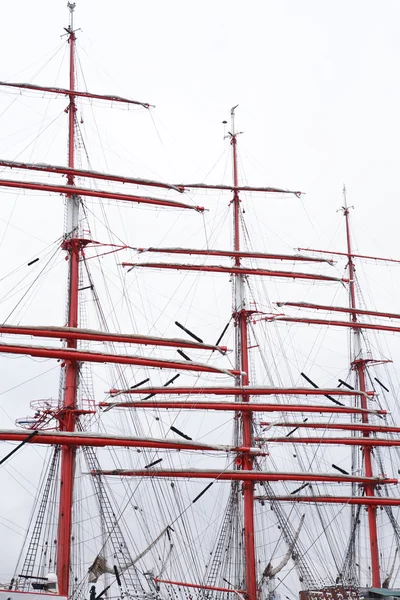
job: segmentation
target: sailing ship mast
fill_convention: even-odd
[[[57,575],[60,594],[68,597],[71,559],[72,515],[76,447],[61,445],[59,514],[57,554]],[[79,306],[80,254],[85,242],[79,236],[80,197],[73,193],[66,194],[67,228],[65,235],[64,249],[68,252],[69,265],[67,311],[67,327],[78,328]],[[79,376],[79,363],[75,361],[67,361],[65,366],[63,393],[61,401],[59,424],[60,430],[64,432],[71,432],[75,430]],[[75,167],[75,140],[76,114],[77,110],[73,93],[69,94],[68,116],[68,166],[72,171]],[[75,45],[76,39],[73,23],[73,18],[75,3],[68,2],[70,17],[68,29],[69,59],[69,88],[71,92],[75,92]],[[67,340],[66,348],[77,349],[77,340]],[[67,176],[68,186],[75,186],[75,176],[71,174]]]
[[[0,179],[0,187],[63,193],[66,198],[66,228],[62,246],[68,257],[68,287],[66,324],[62,327],[0,325],[0,333],[63,339],[65,347],[59,348],[0,343],[0,352],[63,360],[60,404],[51,416],[58,421],[58,431],[43,431],[38,424],[31,435],[14,431],[0,431],[0,440],[60,446],[60,476],[56,559],[59,594],[64,597],[71,596],[71,556],[76,453],[78,447],[120,447],[202,452],[209,451],[226,454],[234,465],[233,469],[176,469],[148,468],[103,470],[93,463],[90,475],[99,482],[104,475],[162,479],[203,479],[212,481],[191,501],[196,503],[215,481],[228,481],[243,511],[242,559],[235,582],[226,582],[227,587],[195,581],[178,582],[158,576],[153,579],[156,583],[245,596],[246,600],[258,600],[261,595],[256,553],[255,502],[254,485],[260,482],[358,483],[365,494],[351,497],[310,495],[280,496],[272,493],[263,498],[272,502],[349,504],[367,507],[373,588],[381,586],[376,512],[378,506],[399,506],[400,499],[375,495],[376,485],[398,482],[382,474],[375,476],[372,464],[374,446],[400,445],[400,441],[370,436],[375,431],[398,432],[399,428],[377,426],[371,423],[371,415],[384,415],[386,411],[370,408],[369,401],[373,393],[367,390],[366,369],[370,360],[362,355],[361,330],[369,328],[400,332],[396,327],[367,325],[359,321],[358,314],[393,316],[388,313],[375,313],[357,308],[354,259],[357,255],[352,253],[349,214],[346,199],[344,209],[347,239],[348,281],[325,275],[246,266],[246,259],[321,262],[328,261],[304,256],[245,251],[240,193],[244,191],[289,193],[298,196],[298,192],[266,187],[240,186],[238,171],[238,135],[235,126],[235,106],[231,111],[232,185],[170,184],[77,169],[75,157],[77,126],[77,97],[136,104],[149,109],[148,104],[118,97],[81,92],[76,89],[75,32],[73,19],[75,4],[69,3],[69,25],[66,31],[69,48],[69,89],[45,87],[28,84],[1,83],[6,86],[68,96],[68,167],[0,160],[2,167],[46,172],[66,176],[67,185],[37,183]],[[191,361],[166,360],[133,355],[90,351],[79,347],[82,341],[110,342],[180,348],[197,348],[226,353],[226,347],[204,343],[187,329],[183,328],[195,341],[115,333],[85,329],[79,319],[80,309],[79,295],[84,248],[100,243],[83,236],[80,223],[82,196],[176,208],[202,212],[202,207],[167,199],[89,189],[75,183],[78,177],[157,187],[179,193],[187,190],[206,189],[233,192],[231,203],[233,215],[233,249],[147,248],[147,252],[231,258],[231,265],[124,262],[122,266],[217,273],[233,276],[233,306],[232,319],[235,329],[235,368],[226,369]],[[246,295],[247,277],[252,276],[349,283],[349,308],[332,307],[332,310],[349,311],[350,319],[345,324],[277,316],[274,320],[347,326],[354,331],[356,346],[353,367],[357,375],[357,390],[260,386],[250,381],[251,364],[249,352],[249,318],[257,312],[250,309]],[[78,398],[82,366],[85,361],[160,368],[229,375],[234,378],[234,385],[167,387],[171,380],[163,387],[152,386],[110,390],[113,402],[101,403],[99,407],[135,409],[183,409],[193,411],[230,411],[234,416],[234,439],[230,445],[200,443],[187,437],[185,441],[139,436],[110,435],[81,431],[78,418],[84,413]],[[338,444],[362,447],[364,457],[364,474],[352,473],[284,472],[262,469],[258,460],[265,455],[263,444],[275,442],[293,444]],[[289,437],[254,438],[254,416],[256,412],[288,414],[293,413],[356,415],[362,423],[340,424],[290,423],[285,419],[277,427],[339,428],[361,433],[360,437],[339,438],[319,437]],[[299,401],[300,396],[355,397],[357,405],[347,406],[334,399],[335,405],[306,404]],[[130,394],[150,394],[153,398],[128,402],[114,401],[117,396]],[[233,400],[192,400],[189,395],[233,397]],[[296,403],[280,404],[278,396],[296,397]],[[289,554],[296,550],[299,528],[289,545]],[[183,400],[157,399],[169,394],[186,396]],[[272,402],[257,401],[254,396],[275,396]],[[131,247],[105,244],[111,252]],[[286,306],[309,307],[314,305],[286,302]],[[256,319],[268,321],[272,318],[257,314]]]
[[[357,311],[355,266],[352,251],[349,210],[347,200],[346,189],[344,186],[343,191],[344,204],[343,211],[345,219],[348,262],[349,282],[349,303],[351,311],[350,318],[353,324],[358,322]],[[377,506],[373,504],[367,507],[368,515],[368,524],[371,564],[372,588],[381,588],[377,524],[377,517],[376,519]],[[357,377],[357,389],[365,393],[361,397],[361,407],[366,411],[369,407],[368,405],[366,379],[366,370],[367,366],[370,361],[362,355],[362,346],[361,341],[362,329],[354,328],[354,359],[351,367],[356,371]],[[373,478],[373,473],[372,458],[373,448],[369,445],[365,445],[363,449],[365,477]],[[367,439],[370,437],[368,412],[362,412],[362,421],[365,426],[362,436]],[[372,483],[365,486],[365,495],[373,498],[375,494],[375,487]]]
[[[250,385],[249,376],[250,369],[248,343],[248,320],[249,312],[246,305],[244,274],[236,273],[234,277],[234,293],[235,303],[233,316],[236,329],[236,369],[243,373],[240,378],[236,378],[236,384],[241,387]],[[248,600],[256,600],[258,595],[257,584],[255,546],[254,517],[254,481],[243,481],[244,552],[243,556],[245,568],[246,594]],[[239,193],[237,145],[237,133],[235,127],[235,106],[231,110],[231,130],[230,134],[232,149],[234,195],[232,200],[233,208],[233,226],[235,259],[235,266],[241,268],[240,254],[241,250],[241,214]],[[253,415],[251,411],[241,412],[242,434],[242,446],[249,448],[253,447]],[[253,455],[249,452],[244,452],[240,459],[240,464],[242,469],[249,472],[253,471]],[[252,398],[247,394],[242,396],[242,403],[250,402]]]
[[[3,83],[8,87],[37,90],[42,92],[67,95],[70,101],[65,111],[68,115],[68,168],[62,167],[4,161],[5,166],[67,175],[67,186],[61,186],[11,180],[2,180],[0,186],[66,193],[66,228],[62,248],[67,252],[68,270],[67,316],[65,327],[55,328],[45,326],[17,328],[3,324],[2,332],[66,339],[62,349],[6,344],[2,344],[2,352],[60,359],[64,360],[61,376],[62,384],[62,393],[57,410],[47,409],[48,415],[57,420],[59,430],[55,437],[39,430],[38,424],[33,434],[20,436],[14,432],[2,432],[2,440],[20,440],[22,445],[33,440],[34,436],[43,443],[60,445],[61,450],[58,525],[56,559],[58,590],[61,597],[68,597],[71,593],[71,557],[76,450],[78,446],[92,447],[108,445],[141,448],[182,448],[206,449],[207,445],[173,443],[162,440],[152,440],[84,434],[75,431],[78,415],[87,413],[78,406],[79,377],[83,361],[102,362],[172,368],[202,372],[222,372],[214,367],[195,363],[188,364],[177,361],[169,361],[122,355],[86,352],[78,349],[79,340],[98,340],[161,346],[177,346],[218,350],[224,353],[226,349],[210,345],[179,340],[136,335],[110,334],[98,331],[79,329],[79,295],[80,291],[82,252],[85,247],[96,242],[82,237],[80,229],[80,214],[81,196],[91,196],[124,201],[197,210],[202,212],[202,208],[178,202],[129,194],[96,191],[75,186],[76,176],[140,184],[181,191],[178,187],[159,182],[114,176],[76,169],[75,161],[77,97],[81,97],[135,104],[150,108],[147,104],[119,97],[77,92],[76,86],[75,44],[76,40],[73,18],[75,3],[68,2],[69,24],[66,30],[69,49],[69,89],[64,89],[21,84]]]

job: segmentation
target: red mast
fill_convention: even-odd
[[[57,571],[59,590],[60,595],[68,596],[71,559],[73,488],[76,448],[72,446],[61,445],[60,495],[57,552]],[[67,194],[67,228],[63,247],[68,252],[69,266],[69,283],[67,307],[67,327],[78,327],[79,298],[79,258],[82,242],[78,237],[80,197],[72,194]],[[75,428],[77,404],[78,380],[78,361],[69,359],[65,364],[64,384],[63,397],[61,403],[62,412],[59,419],[60,429],[65,432],[73,432]],[[69,97],[68,114],[69,121],[68,140],[68,167],[74,170],[75,162],[75,124],[76,108],[75,97],[72,93]],[[73,27],[73,12],[75,7],[75,3],[68,3],[70,14],[70,21],[68,29],[70,90],[75,91],[75,44],[76,38]],[[66,343],[67,348],[77,349],[77,340],[68,339]],[[68,175],[68,185],[74,186],[74,175]]]
[[[236,386],[249,386],[249,374],[248,331],[247,323],[248,319],[244,287],[245,281],[243,273],[236,273],[234,277],[234,317],[236,329],[236,369],[244,373],[236,379]],[[246,588],[247,600],[257,600],[257,585],[254,528],[254,481],[245,479],[242,484],[244,509],[244,555]],[[240,253],[240,201],[238,189],[237,140],[238,133],[235,129],[235,106],[231,110],[231,130],[230,134],[232,149],[234,196],[232,201],[233,207],[233,218],[234,252]],[[253,417],[251,411],[240,412],[242,427],[242,446],[249,448],[253,445],[252,439],[253,435],[252,429]],[[249,471],[253,470],[253,455],[248,452],[244,452],[239,458],[241,470]],[[239,253],[235,258],[235,267],[241,267],[241,261]],[[242,402],[250,402],[250,396],[246,394],[241,397]]]
[[[372,504],[367,507],[371,562],[372,582],[372,587],[377,588],[381,588],[377,526],[376,516],[377,506]],[[346,191],[346,187],[343,188],[344,202],[343,212],[345,217],[346,229],[348,264],[349,276],[349,301],[350,307],[353,311],[350,318],[353,323],[357,323],[357,308],[355,278],[355,271],[351,243],[351,238],[349,216],[349,207],[347,206]],[[366,359],[362,357],[361,340],[361,328],[354,328],[355,348],[355,358],[352,365],[357,374],[358,384],[358,389],[363,392],[366,392]],[[365,473],[366,477],[373,477],[372,458],[373,446],[363,446]],[[374,497],[374,485],[369,483],[365,485],[365,495]],[[360,401],[363,409],[368,409],[368,402],[366,396],[361,396]],[[362,412],[362,422],[367,425],[369,421],[368,413]],[[363,432],[363,437],[369,437],[370,431],[367,430]]]

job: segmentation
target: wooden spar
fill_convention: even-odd
[[[203,343],[193,342],[189,340],[174,338],[164,338],[148,336],[137,334],[131,334],[113,333],[75,327],[35,326],[1,324],[0,327],[0,334],[6,334],[27,335],[36,337],[53,338],[60,339],[58,338],[110,342],[119,342],[127,344],[152,345],[156,346],[197,348],[203,350],[216,350],[225,353],[227,348]]]
[[[174,270],[189,271],[212,272],[223,273],[231,275],[254,275],[280,278],[299,279],[320,281],[329,282],[347,282],[347,280],[318,274],[313,274],[275,270],[271,270],[256,268],[249,268],[238,265],[228,267],[219,265],[198,265],[166,263],[148,263],[140,262],[136,263],[125,262],[121,263],[123,267],[138,268],[170,269]],[[236,260],[240,257],[238,254]]]
[[[193,210],[200,212],[205,211],[203,207],[191,205],[173,200],[161,199],[129,194],[125,194],[102,190],[97,190],[69,185],[46,184],[42,183],[0,179],[0,187],[31,190],[70,195],[74,195],[130,202],[141,204],[187,209]]]
[[[314,249],[306,248],[296,248],[300,251],[305,251],[309,252],[326,254],[330,255],[341,256],[356,258],[387,262],[400,263],[400,260],[395,259],[364,255],[345,252],[341,252],[325,250]]]
[[[399,480],[385,477],[375,477],[371,478],[355,475],[343,475],[316,473],[303,473],[270,472],[250,470],[227,470],[223,471],[194,469],[186,470],[178,470],[174,469],[168,470],[148,470],[117,469],[113,470],[99,470],[91,471],[91,475],[96,476],[143,477],[165,478],[208,479],[213,479],[221,481],[282,481],[299,481],[345,483],[350,483],[375,484],[379,485],[384,483],[397,484]]]
[[[347,307],[328,306],[324,305],[315,304],[304,302],[277,302],[276,304],[280,307],[285,306],[289,306],[299,308],[311,309],[316,310],[324,310],[328,312],[342,312],[351,314],[364,315],[368,316],[389,318],[398,319],[400,318],[400,314],[395,313],[381,312],[363,309]]]
[[[283,444],[287,443],[303,445],[311,444],[312,445],[327,445],[325,444],[336,445],[361,446],[365,448],[382,447],[400,447],[400,439],[388,439],[365,437],[346,437],[342,438],[324,437],[305,437],[301,438],[292,436],[288,437],[258,437],[254,438],[256,442],[274,443]],[[369,430],[365,428],[364,435],[368,434]]]
[[[245,258],[266,259],[288,261],[321,262],[326,262],[330,264],[332,262],[325,259],[310,257],[299,255],[273,254],[269,253],[227,250],[197,249],[175,248],[159,248],[155,247],[143,248],[136,248],[132,247],[131,249],[142,253],[146,252],[157,253],[180,254],[185,255],[195,255],[216,256],[236,258]]]
[[[296,405],[290,404],[248,402],[206,401],[194,401],[190,400],[186,401],[162,401],[144,400],[142,401],[136,401],[120,403],[116,403],[100,402],[99,406],[105,408],[126,408],[157,409],[200,410],[232,411],[275,412],[298,412],[332,414],[362,414],[365,412],[376,415],[386,415],[386,410],[367,410],[355,407],[346,407],[327,405],[310,405],[300,404]]]
[[[298,191],[287,190],[279,188],[269,187],[262,187],[246,186],[234,185],[215,184],[196,183],[194,184],[176,184],[185,188],[196,189],[205,189],[227,191],[238,192],[242,191],[270,193],[290,194],[299,197],[302,195],[302,192]],[[233,138],[232,135],[231,142]]]
[[[70,176],[84,177],[137,185],[164,188],[173,190],[182,193],[187,189],[199,188],[220,190],[224,191],[248,191],[265,193],[265,192],[293,194],[300,197],[301,192],[296,192],[267,187],[239,186],[236,189],[234,186],[198,184],[193,185],[181,184],[173,184],[140,178],[111,174],[107,174],[91,170],[79,169],[75,167],[66,167],[58,165],[22,162],[0,159],[0,166],[10,168],[30,170],[62,174]],[[0,86],[17,87],[59,94],[71,95],[81,97],[137,104],[144,106],[150,106],[143,103],[130,100],[115,96],[107,96],[69,90],[61,88],[35,86],[30,84],[11,84],[4,82],[0,82]],[[309,258],[303,257],[306,261],[332,262],[326,259]]]
[[[290,395],[323,396],[327,395],[342,396],[359,396],[367,394],[371,399],[374,395],[374,392],[362,392],[359,390],[350,390],[342,388],[315,388],[293,387],[286,388],[282,387],[273,387],[250,385],[246,386],[228,387],[229,386],[220,387],[172,387],[168,389],[164,387],[153,387],[126,389],[110,389],[109,394],[114,397],[121,394],[138,395],[144,394],[161,395],[165,394],[172,395],[233,395],[233,396],[250,394],[258,396],[277,395]]]
[[[260,320],[280,322],[278,321],[300,323],[312,325],[327,325],[335,327],[341,327],[350,328],[354,330],[368,329],[370,330],[391,332],[396,333],[400,333],[400,327],[388,325],[367,323],[363,323],[356,321],[338,321],[323,319],[312,319],[300,317],[299,318],[282,316],[270,317],[263,318]],[[358,312],[352,312],[352,315],[356,315]]]
[[[162,579],[155,577],[154,580],[155,583],[162,583],[170,585],[175,585],[179,587],[187,587],[192,588],[209,590],[230,593],[241,594],[245,594],[244,590],[220,587],[200,584],[183,582],[179,581],[174,581]]]
[[[125,184],[129,184],[138,185],[146,187],[155,187],[167,189],[171,189],[180,193],[184,191],[182,188],[177,187],[172,184],[145,179],[112,174],[108,174],[97,171],[79,169],[75,167],[68,167],[50,164],[19,162],[0,159],[0,167],[4,167],[12,169],[17,169],[30,170],[49,173],[66,175],[69,177],[77,177],[102,180],[110,182],[117,182]],[[315,260],[326,261],[325,259],[310,258],[309,260]]]
[[[219,452],[228,453],[232,452],[236,453],[240,453],[244,451],[254,454],[258,454],[262,451],[257,448],[243,447],[236,447],[229,445],[208,444],[194,441],[182,441],[174,439],[160,439],[130,436],[111,435],[95,433],[72,431],[38,431],[35,436],[29,442],[30,444],[49,445],[62,445],[68,447],[80,446],[95,447],[114,447],[141,448],[181,450]],[[0,430],[0,441],[18,442],[25,441],[29,434],[19,430]],[[54,413],[54,418],[59,419],[62,411],[59,411]]]
[[[278,502],[301,503],[323,503],[356,505],[375,506],[400,506],[400,498],[389,497],[365,496],[342,497],[340,496],[319,496],[315,494],[311,496],[299,496],[295,495],[285,496],[270,496],[264,495],[260,496],[256,496],[256,499],[262,502],[267,501]]]
[[[280,422],[274,423],[264,422],[260,422],[260,426],[268,426],[272,428],[276,427],[293,428],[325,429],[327,430],[332,429],[336,430],[359,431],[366,431],[380,433],[400,433],[400,427],[390,426],[383,426],[370,424],[350,423],[334,423],[292,422]]]
[[[190,371],[220,373],[226,374],[234,376],[240,374],[238,371],[221,369],[216,367],[199,363],[170,360],[145,358],[139,356],[110,354],[98,352],[82,350],[78,350],[73,347],[61,348],[55,348],[36,346],[0,344],[0,353],[18,354],[41,358],[49,358],[60,359],[68,361],[82,361],[102,363],[127,364]]]
[[[142,106],[142,107],[147,109],[151,107],[150,104],[125,98],[119,96],[96,94],[88,92],[77,91],[72,84],[74,83],[71,78],[72,71],[70,69],[70,89],[55,87],[38,86],[38,85],[27,83],[22,83],[0,82],[0,86],[43,92],[52,93],[58,95],[64,95],[73,99],[77,97],[86,98],[94,100],[106,100],[111,102],[115,102]]]

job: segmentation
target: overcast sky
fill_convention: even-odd
[[[399,115],[400,4],[395,1],[247,0],[207,0],[197,3],[178,0],[143,2],[78,0],[75,13],[79,58],[85,79],[79,74],[79,86],[98,93],[116,93],[156,105],[150,116],[144,112],[129,114],[114,110],[109,114],[100,108],[96,118],[105,147],[89,146],[93,168],[176,181],[229,180],[229,145],[223,139],[223,120],[229,120],[229,109],[238,103],[236,127],[245,133],[239,138],[242,181],[305,191],[303,199],[282,209],[275,207],[263,215],[272,235],[270,249],[277,247],[344,245],[341,217],[336,211],[342,205],[342,185],[346,182],[349,203],[357,208],[352,215],[357,248],[360,252],[400,258],[398,173],[400,128]],[[69,23],[66,2],[58,0],[5,2],[1,8],[2,25],[0,79],[68,87],[65,47],[48,62],[65,40],[63,28]],[[9,108],[12,96],[0,93],[0,151],[3,158],[59,163],[65,162],[66,147],[62,98],[54,106],[46,100],[22,97]],[[5,274],[13,268],[62,234],[63,208],[50,201],[40,207],[15,201],[7,194],[0,194],[5,202],[0,206],[1,274]],[[386,276],[379,270],[374,281],[382,308],[396,310],[397,301],[391,290],[395,280],[380,288]],[[0,417],[8,428],[27,400],[20,395],[13,396],[18,409],[8,400]],[[31,386],[28,399],[50,396],[59,376]],[[62,125],[34,143],[34,133],[60,112]],[[2,379],[3,390],[13,386],[21,375],[15,370]],[[98,132],[89,130],[95,143]]]
[[[79,32],[80,56],[89,90],[119,93],[155,104],[151,144],[157,163],[146,152],[147,144],[135,139],[129,140],[130,149],[138,157],[142,151],[140,170],[152,170],[166,179],[206,176],[223,148],[221,122],[228,117],[231,105],[239,104],[237,126],[246,133],[241,140],[248,178],[262,182],[306,191],[305,202],[314,219],[324,220],[329,213],[332,219],[339,204],[342,184],[346,181],[350,202],[356,205],[359,220],[374,212],[375,237],[382,239],[396,235],[396,179],[399,130],[398,118],[399,88],[397,77],[399,54],[398,24],[400,8],[397,2],[347,1],[228,1],[130,3],[120,0],[111,3],[100,0],[96,2],[77,2],[75,24],[83,29]],[[2,79],[31,79],[38,69],[42,56],[57,47],[68,18],[64,1],[43,1],[38,4],[23,1],[4,4],[3,60]],[[35,79],[42,84],[48,83],[43,73]],[[257,161],[257,173],[251,173],[251,161]],[[161,150],[157,131],[163,143]],[[387,251],[395,254],[394,246]]]

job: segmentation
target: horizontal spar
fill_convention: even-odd
[[[0,334],[6,334],[27,335],[37,337],[43,337],[61,339],[71,339],[104,342],[119,342],[129,344],[148,345],[172,347],[179,347],[194,348],[210,350],[216,350],[225,353],[227,348],[175,338],[163,338],[133,334],[127,334],[104,332],[95,330],[69,327],[43,326],[29,326],[2,324],[0,327]]]
[[[216,185],[200,183],[196,183],[194,184],[176,184],[187,189],[204,189],[228,191],[247,191],[252,192],[275,193],[292,194],[298,197],[303,193],[299,191],[294,191],[271,187],[240,186],[227,185],[221,184],[216,184]]]
[[[199,410],[207,410],[249,412],[286,412],[342,414],[357,414],[361,413],[376,414],[382,415],[386,414],[386,410],[370,410],[352,407],[302,405],[254,403],[250,402],[184,401],[136,401],[120,403],[108,403],[104,402],[99,404],[100,407],[119,408],[137,408],[160,409]]]
[[[329,312],[342,312],[354,315],[365,315],[369,316],[391,318],[398,319],[400,318],[400,314],[383,312],[379,312],[370,310],[346,307],[341,307],[321,305],[303,302],[276,302],[278,307],[286,306],[290,306],[300,308],[312,309],[319,310],[325,310]]]
[[[301,496],[292,495],[288,496],[256,496],[255,499],[261,501],[301,503],[301,502],[312,503],[325,503],[348,504],[362,505],[389,506],[400,506],[400,498],[380,497],[375,496],[349,497],[323,496]]]
[[[288,437],[271,437],[267,438],[261,437],[254,437],[255,441],[270,443],[288,443],[304,445],[306,444],[317,445],[327,444],[334,445],[362,446],[375,447],[382,447],[384,446],[389,447],[396,446],[396,447],[400,446],[400,439],[387,439],[364,437],[333,438],[325,437],[315,437],[317,438],[308,437],[302,438],[292,436]]]
[[[321,319],[296,318],[292,317],[284,317],[278,316],[276,317],[272,317],[262,318],[261,320],[278,322],[276,321],[293,322],[314,325],[325,325],[357,329],[369,329],[379,331],[383,331],[399,333],[400,331],[400,327],[386,325],[365,323],[349,321],[337,321]]]
[[[384,426],[369,424],[347,423],[320,423],[306,422],[308,423],[300,422],[282,422],[275,423],[259,422],[261,426],[293,428],[325,429],[346,430],[350,431],[392,433],[400,433],[400,427],[388,426]]]
[[[215,586],[192,583],[181,582],[179,581],[166,580],[155,577],[154,580],[155,583],[162,583],[170,585],[175,585],[181,587],[185,587],[203,589],[209,590],[218,591],[229,593],[242,594],[247,594],[244,590],[220,587]]]
[[[118,96],[97,94],[88,92],[83,92],[64,88],[40,86],[28,83],[18,83],[0,82],[0,86],[30,90],[35,91],[53,93],[58,95],[62,95],[109,101],[142,106],[147,109],[151,107],[150,104]]]
[[[154,247],[144,248],[136,248],[132,247],[131,249],[142,253],[146,252],[191,255],[199,255],[212,256],[248,258],[295,261],[314,262],[327,262],[328,264],[332,264],[332,262],[325,259],[296,255],[275,254],[256,252],[246,252],[204,249],[169,248],[158,248]]]
[[[115,436],[96,433],[82,432],[60,432],[38,431],[36,435],[28,443],[33,444],[55,445],[76,446],[107,447],[123,447],[186,450],[193,450],[227,452],[243,452],[258,453],[259,449],[253,448],[237,447],[225,445],[216,445],[200,443],[193,441],[187,442],[183,442],[173,439],[169,440],[133,437],[129,436]],[[5,441],[16,442],[25,441],[29,434],[24,432],[12,430],[0,430],[0,440]]]
[[[123,262],[121,266],[130,268],[139,267],[161,269],[167,269],[189,271],[214,272],[231,274],[255,275],[281,278],[300,279],[321,281],[338,282],[347,282],[348,280],[323,275],[293,272],[280,271],[232,266],[229,267],[217,265],[194,265],[184,264],[162,263],[133,263]]]
[[[343,475],[316,473],[300,473],[268,472],[237,470],[230,470],[222,471],[193,469],[184,471],[178,470],[134,470],[118,469],[114,470],[92,470],[91,474],[95,476],[99,475],[141,477],[182,478],[192,478],[224,480],[230,481],[234,480],[245,481],[299,481],[345,483],[378,483],[376,484],[390,483],[397,484],[399,480],[382,477],[371,477],[373,478],[351,475]]]
[[[349,390],[341,388],[323,389],[325,388],[311,388],[293,387],[287,388],[259,386],[227,387],[197,387],[172,387],[168,389],[164,387],[157,387],[137,388],[124,390],[112,389],[108,392],[114,397],[120,394],[167,394],[182,395],[191,394],[214,395],[231,395],[235,396],[252,395],[303,395],[318,396],[322,395],[349,396],[362,396],[373,397],[374,392],[363,392],[359,390]]]
[[[130,202],[142,204],[189,209],[199,212],[203,212],[205,208],[190,205],[172,200],[161,199],[110,192],[102,190],[94,190],[75,186],[65,185],[45,184],[41,183],[11,180],[0,180],[0,187],[4,187],[18,189],[23,189],[53,193],[65,194],[69,196],[83,196]]]
[[[318,253],[349,257],[350,256],[354,258],[359,258],[371,260],[389,262],[400,263],[400,260],[365,255],[355,254],[352,253],[351,255],[345,252],[339,252],[326,250],[322,250],[305,248],[297,248],[297,250]]]
[[[0,166],[17,169],[32,170],[42,172],[46,172],[65,175],[69,176],[84,177],[92,179],[97,179],[122,183],[153,187],[157,187],[167,189],[172,189],[182,194],[184,190],[175,186],[172,184],[134,177],[128,177],[120,175],[108,174],[96,171],[79,169],[56,165],[41,163],[30,163],[5,160],[0,159]],[[309,260],[317,260],[324,261],[325,259],[310,258]]]
[[[171,369],[229,374],[233,376],[241,374],[240,371],[220,369],[218,368],[193,362],[187,362],[168,360],[144,358],[130,355],[119,355],[90,351],[78,350],[71,348],[53,348],[38,346],[16,345],[0,344],[0,353],[27,355],[34,357],[100,363],[130,364],[132,365]]]

